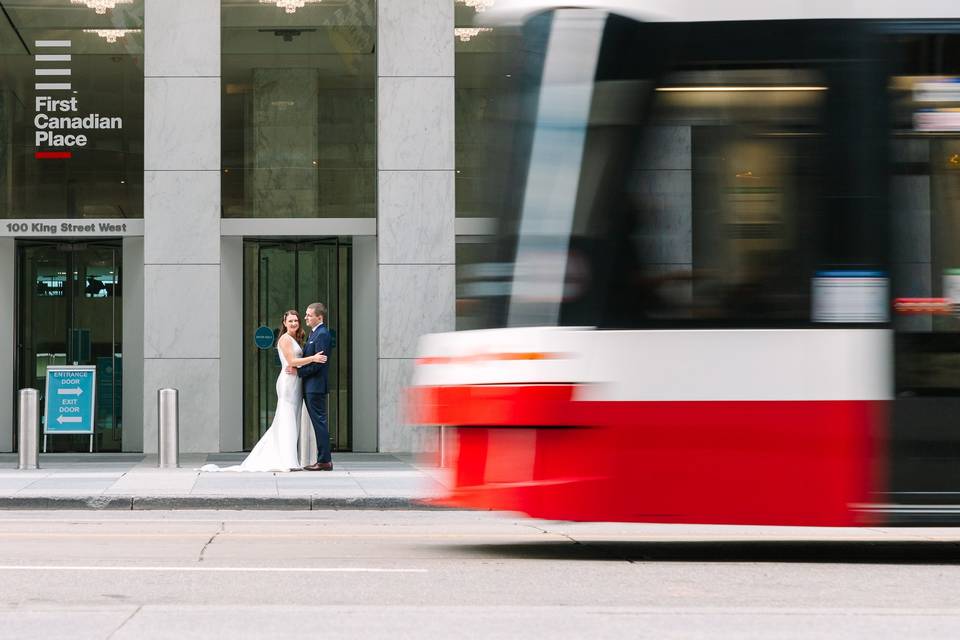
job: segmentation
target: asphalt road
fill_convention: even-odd
[[[519,638],[960,638],[960,529],[811,529],[552,523],[468,512],[59,512],[0,512],[0,636],[14,638]]]

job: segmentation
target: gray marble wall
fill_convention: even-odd
[[[253,73],[252,140],[252,179],[248,183],[252,192],[247,197],[253,204],[253,217],[289,217],[299,215],[314,215],[318,207],[318,175],[317,171],[319,75],[317,69],[255,69]]]
[[[182,452],[217,451],[220,444],[220,118],[220,0],[145,0],[145,29],[144,252],[144,312],[143,451],[157,451],[156,392],[160,387],[180,388],[180,448]]]
[[[378,452],[378,379],[377,300],[379,267],[377,260],[377,240],[375,236],[353,236],[352,275],[352,327],[353,337],[352,400],[353,450],[360,452]]]
[[[243,300],[244,296],[243,281],[243,237],[222,237],[221,242],[220,337],[221,349],[220,355],[221,373],[220,416],[220,451],[239,451],[243,449],[243,407],[242,403],[243,385]]]
[[[122,451],[135,452],[143,451],[144,413],[144,314],[145,302],[144,279],[144,237],[126,237],[122,242],[123,305],[122,342],[123,365],[122,406]]]
[[[13,450],[13,423],[14,417],[13,402],[15,402],[14,368],[15,354],[15,306],[16,283],[14,278],[16,257],[14,238],[0,238],[0,301],[5,301],[0,306],[0,391],[0,432],[0,452],[9,452]]]
[[[379,288],[378,311],[379,451],[437,451],[440,435],[434,428],[416,428],[405,425],[403,397],[410,378],[418,337],[423,333],[454,330],[455,312],[454,219],[454,3],[449,0],[423,0],[414,5],[407,0],[379,0],[378,5],[378,254]]]

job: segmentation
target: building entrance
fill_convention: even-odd
[[[94,451],[120,451],[122,427],[121,403],[122,393],[122,306],[121,275],[122,253],[121,242],[36,242],[22,241],[17,243],[17,343],[16,378],[18,388],[34,388],[39,390],[41,415],[43,421],[46,368],[57,365],[96,365],[95,431]],[[89,451],[89,437],[84,435],[59,435],[48,439],[48,451]]]
[[[305,307],[312,302],[323,302],[328,307],[328,326],[335,337],[335,347],[329,361],[329,379],[328,418],[332,450],[347,451],[352,448],[352,420],[350,402],[351,372],[350,292],[351,288],[351,245],[338,238],[304,241],[245,240],[244,245],[244,315],[243,319],[244,351],[244,412],[243,445],[245,450],[251,449],[270,425],[276,408],[275,382],[280,371],[279,357],[273,343],[264,349],[253,340],[258,327],[269,327],[277,337],[283,312],[289,309],[297,310],[302,320]]]

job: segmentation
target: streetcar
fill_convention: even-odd
[[[540,518],[588,521],[840,526],[960,522],[960,84],[960,4],[940,1],[804,2],[551,2],[501,0],[482,16],[494,29],[510,24],[522,32],[522,76],[510,132],[513,148],[502,169],[494,238],[482,260],[461,267],[457,301],[486,328],[422,336],[409,397],[410,422],[439,427],[452,478],[448,494],[437,501],[450,506],[514,511]]]

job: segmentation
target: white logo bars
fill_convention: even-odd
[[[72,90],[72,82],[40,82],[39,77],[69,77],[73,74],[70,68],[42,68],[38,66],[35,70],[35,75],[38,79],[34,86],[37,91],[66,90]],[[48,50],[60,52],[65,49],[69,50],[71,46],[71,40],[36,40],[35,45],[37,51]],[[72,57],[70,53],[36,53],[35,58],[35,63],[54,63],[71,62]]]
[[[69,51],[72,44],[70,40],[37,40],[34,44],[37,52],[35,56],[35,78],[35,89],[37,93],[48,91],[67,91],[72,90],[72,82],[41,82],[40,78],[72,77],[72,70],[67,67],[50,68],[38,66],[43,63],[68,63],[72,61],[72,57]],[[72,153],[68,151],[60,151],[42,150],[38,148],[35,152],[35,159],[64,159],[72,157]],[[37,147],[41,144],[41,133],[37,132]],[[42,137],[47,138],[45,132]]]

